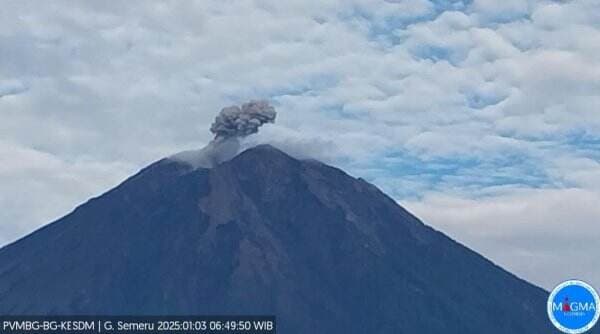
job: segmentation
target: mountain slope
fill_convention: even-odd
[[[297,160],[270,146],[262,145],[248,150],[213,169],[192,169],[184,164],[164,159],[146,168],[111,191],[82,205],[65,217],[0,250],[0,314],[276,314],[280,333],[551,333],[551,326],[545,314],[546,292],[519,279],[475,253],[425,225],[372,185],[319,162]]]

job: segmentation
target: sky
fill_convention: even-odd
[[[580,278],[600,288],[600,55],[600,2],[592,0],[560,1],[327,0],[111,1],[8,1],[3,1],[0,17],[0,246],[9,243],[71,211],[77,205],[108,190],[149,163],[183,150],[200,148],[211,140],[210,124],[220,108],[257,98],[268,99],[278,110],[277,124],[263,126],[260,133],[247,139],[249,144],[269,142],[297,156],[321,159],[373,183],[427,223],[521,277],[548,290],[565,279]]]

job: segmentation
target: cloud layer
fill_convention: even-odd
[[[549,289],[567,273],[600,286],[600,268],[589,263],[600,248],[588,238],[600,232],[594,200],[600,195],[600,57],[600,3],[590,0],[562,2],[515,0],[434,1],[422,0],[390,1],[342,0],[159,2],[136,1],[101,3],[14,1],[5,3],[0,14],[0,160],[0,243],[6,243],[72,209],[76,204],[107,189],[147,163],[182,150],[202,147],[212,139],[208,129],[217,109],[255,98],[270,99],[279,112],[277,125],[267,125],[250,142],[273,142],[300,156],[312,156],[333,163],[377,184],[426,220],[526,278]],[[577,246],[578,256],[557,252],[555,243],[566,240]]]

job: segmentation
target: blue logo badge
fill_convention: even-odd
[[[600,316],[600,311],[598,307],[600,303],[600,299],[596,291],[587,283],[577,280],[570,280],[562,283],[555,288],[550,295],[547,304],[547,311],[550,319],[554,326],[564,333],[573,334],[578,334],[583,333],[591,329],[596,323]]]

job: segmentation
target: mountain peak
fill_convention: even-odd
[[[271,145],[265,144],[250,148],[240,153],[232,159],[219,165],[214,168],[213,173],[223,173],[227,170],[230,175],[226,177],[234,179],[240,178],[243,179],[254,179],[257,183],[262,184],[271,183],[277,180],[282,181],[289,178],[295,174],[299,174],[302,162],[296,159],[279,149]]]
[[[270,144],[260,144],[253,147],[251,147],[244,151],[245,152],[253,152],[259,154],[275,153],[279,154],[283,154],[287,155],[286,153]]]
[[[296,159],[292,157],[283,151],[269,144],[261,144],[256,146],[249,148],[244,151],[240,153],[231,160],[234,163],[272,163],[278,161],[291,161]]]
[[[545,315],[546,292],[525,282],[496,266],[481,256],[425,225],[372,185],[331,166],[295,159],[271,145],[260,145],[246,150],[230,160],[209,169],[200,169],[166,159],[149,166],[114,189],[82,205],[70,214],[25,238],[0,250],[0,314],[133,314],[276,314],[279,331],[285,333],[548,333],[550,327]]]

